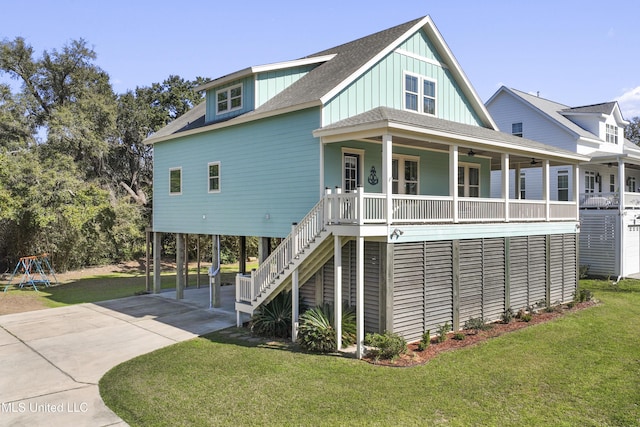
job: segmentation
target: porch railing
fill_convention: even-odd
[[[580,208],[616,209],[619,208],[620,202],[619,193],[580,193]],[[624,204],[625,209],[640,209],[640,193],[626,192],[624,194]]]
[[[509,200],[509,216],[505,216],[505,200],[489,198],[458,198],[458,223],[516,221],[556,221],[577,220],[576,201],[549,201],[549,212],[547,217],[547,202],[543,200]],[[344,194],[339,191],[325,195],[326,202],[326,217],[329,224],[386,224],[386,199],[384,194],[356,192]],[[430,223],[454,223],[454,202],[452,196],[435,196],[393,195],[391,203],[391,224]]]
[[[292,226],[292,231],[272,253],[249,275],[237,275],[236,280],[236,300],[250,302],[255,300],[260,294],[268,289],[270,285],[293,261],[320,233],[325,227],[325,201],[323,197],[300,222]]]

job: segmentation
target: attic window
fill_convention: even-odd
[[[517,122],[519,123],[512,123],[512,135],[520,137],[523,137],[523,126],[522,122]]]
[[[404,91],[405,95],[404,102],[405,109],[427,114],[434,115],[436,114],[436,82],[420,76],[405,74]]]
[[[617,144],[618,142],[618,127],[614,125],[606,124],[606,140],[608,143],[612,143]]]
[[[217,91],[216,94],[216,100],[217,104],[216,109],[216,114],[220,114],[229,112],[243,108],[242,107],[242,85],[241,84],[233,86]]]

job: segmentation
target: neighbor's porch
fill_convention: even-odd
[[[580,199],[580,207],[584,209],[617,209],[621,211],[633,209],[640,209],[640,158],[629,153],[606,157],[600,156],[583,166]]]

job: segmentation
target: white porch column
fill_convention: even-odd
[[[521,174],[520,163],[517,163],[516,166],[515,170],[514,187],[515,190],[514,199],[519,200],[521,199],[521,181],[520,176]]]
[[[341,323],[342,317],[342,252],[341,237],[336,235],[334,237],[334,317],[335,315],[334,322],[336,330],[336,347],[339,351],[341,349],[342,335],[342,325]]]
[[[162,243],[161,245],[162,237],[162,233],[154,232],[153,235],[153,293],[161,293],[161,263]]]
[[[625,193],[626,189],[625,170],[625,163],[621,158],[618,163],[618,176],[620,192],[619,193],[619,217],[620,227],[618,231],[619,233],[619,241],[617,249],[617,253],[619,258],[619,270],[618,275],[619,277],[624,275],[625,231],[624,219],[625,209]]]
[[[449,193],[452,197],[452,218],[454,223],[458,222],[458,145],[452,145],[449,149],[449,170],[450,184]]]
[[[292,277],[292,290],[291,294],[292,302],[292,340],[294,343],[297,339],[299,316],[299,275],[297,267],[293,272]]]
[[[364,326],[364,237],[359,236],[356,240],[357,241],[356,254],[357,261],[356,270],[356,325],[357,331],[356,338],[356,357],[360,360],[363,356]]]
[[[386,134],[382,136],[382,191],[385,196],[385,205],[386,225],[391,225],[393,218],[392,183],[392,136]]]
[[[543,166],[542,189],[543,193],[542,195],[545,202],[545,221],[550,221],[550,190],[549,186],[550,182],[549,175],[550,175],[549,160],[543,160]]]
[[[619,211],[623,214],[625,207],[625,193],[626,189],[625,172],[625,164],[623,160],[619,158],[618,165],[618,171],[619,193]]]
[[[574,174],[573,175],[573,187],[574,199],[576,204],[576,208],[575,217],[578,221],[580,217],[580,178],[579,180],[580,174],[580,170],[579,165],[575,164],[573,170]]]
[[[176,299],[184,299],[184,252],[185,254],[184,235],[181,233],[176,233],[176,265],[177,263],[176,272]]]
[[[509,216],[510,212],[509,203],[509,176],[510,172],[509,167],[509,154],[504,152],[501,156],[502,182],[502,189],[501,196],[504,200],[504,212],[505,222],[509,222]]]

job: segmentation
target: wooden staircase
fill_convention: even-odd
[[[332,234],[326,230],[325,215],[325,202],[323,197],[299,224],[294,224],[290,233],[267,259],[263,261],[257,269],[252,271],[250,275],[237,275],[236,280],[236,299],[235,308],[238,313],[243,312],[252,315],[261,304],[267,302],[280,292],[292,286],[292,273],[298,268],[299,285],[307,280],[325,263],[333,256],[333,240],[328,238]]]

